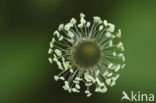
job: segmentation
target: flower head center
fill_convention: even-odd
[[[72,55],[72,57],[75,63],[75,65],[79,66],[80,68],[87,69],[94,68],[94,66],[96,66],[99,62],[99,61],[101,58],[101,52],[100,47],[95,43],[97,42],[85,40],[83,41],[81,41],[76,44],[73,48]]]

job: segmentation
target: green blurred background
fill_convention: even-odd
[[[125,90],[128,94],[131,91],[139,91],[142,93],[154,93],[156,96],[156,70],[155,65],[156,59],[156,32],[156,1],[154,0],[0,0],[0,103],[121,103],[122,91]],[[48,56],[47,52],[49,47],[49,43],[51,39],[52,33],[57,27],[61,23],[67,23],[71,17],[79,18],[79,12],[84,12],[87,16],[87,20],[92,20],[92,16],[99,16],[107,20],[112,23],[116,24],[116,29],[121,28],[123,34],[122,39],[125,45],[125,49],[126,65],[125,69],[120,72],[121,76],[118,81],[116,86],[109,88],[108,92],[104,94],[94,93],[92,97],[88,98],[85,97],[84,93],[78,94],[70,94],[64,91],[61,86],[62,82],[55,83],[53,79],[53,75],[58,73],[56,64],[52,65],[48,63]]]

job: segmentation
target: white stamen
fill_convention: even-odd
[[[50,43],[50,48],[53,48],[54,47],[55,39],[56,38],[52,38],[52,41]]]
[[[125,61],[125,57],[123,55],[122,57],[122,62],[124,62]]]
[[[106,26],[108,22],[106,21],[108,20],[104,20],[103,23],[105,26]]]
[[[109,72],[106,70],[103,75],[103,76],[107,76]]]
[[[102,23],[102,21],[100,17],[96,16],[94,17],[92,18],[94,18],[94,22],[100,24]]]
[[[104,26],[103,28],[103,25],[100,25],[99,27],[99,31],[103,30]]]
[[[106,27],[107,25],[108,27],[107,31],[111,31],[109,32],[113,33],[115,29],[115,25],[110,23],[107,23]]]
[[[48,59],[51,64],[53,63],[52,58],[49,57]]]
[[[58,60],[58,59],[54,53],[54,56],[53,61],[57,62]]]
[[[60,35],[59,32],[57,30],[53,33],[55,37],[55,34],[59,39]]]
[[[66,80],[64,83],[66,84],[63,86],[63,89],[69,91],[67,92],[71,92],[71,87],[70,89],[69,84]]]
[[[74,86],[78,89],[80,89],[80,86],[81,85],[77,84]]]
[[[105,93],[107,90],[107,88],[105,87],[102,88],[98,87],[95,89],[95,92]]]
[[[113,56],[116,56],[117,55],[116,52],[113,52]]]
[[[89,93],[88,92],[87,97],[89,97],[93,94]]]
[[[64,26],[64,24],[60,24],[58,28],[59,31],[63,30]]]
[[[107,77],[111,77],[113,75],[112,71],[111,73],[109,73],[108,72]]]
[[[81,22],[78,26],[79,28],[83,28],[83,24]]]
[[[123,53],[121,53],[116,56],[121,57],[123,56]]]
[[[80,12],[80,17],[83,18],[85,17],[85,14],[81,13]]]
[[[64,81],[66,79],[63,77],[59,77],[61,78],[59,79]]]
[[[83,18],[82,17],[80,21],[81,23],[82,24],[84,25],[86,22],[87,21]]]
[[[84,76],[87,82],[88,81],[92,81],[94,84],[96,80],[88,73],[85,73]]]
[[[113,64],[111,62],[108,66],[109,69],[112,68]]]
[[[63,70],[63,69],[62,65],[60,61],[55,62],[57,63],[59,69]]]
[[[59,39],[59,41],[62,41],[64,37],[62,35]]]
[[[73,69],[70,69],[70,73],[73,73]]]
[[[89,22],[87,22],[86,26],[87,24],[87,27],[90,27],[91,23]]]
[[[74,37],[74,33],[70,31],[68,31],[68,36],[72,39]]]
[[[124,48],[123,49],[123,44],[124,43],[120,42],[117,44],[117,48],[123,50]]]
[[[109,42],[109,46],[112,47],[113,45],[113,41],[111,39]]]
[[[122,70],[125,66],[125,65],[124,63],[121,67]]]
[[[63,65],[65,69],[65,70],[69,69],[69,62],[65,62],[64,60]]]
[[[75,18],[71,18],[69,24],[68,22],[65,26],[64,24],[60,24],[58,28],[53,34],[54,35],[50,43],[50,47],[48,51],[48,55],[53,53],[52,58],[51,55],[48,59],[50,63],[56,62],[56,63],[58,67],[56,68],[60,69],[60,73],[59,74],[54,76],[55,81],[61,80],[64,81],[63,89],[68,91],[69,93],[74,92],[79,93],[81,90],[80,83],[84,83],[86,87],[85,93],[87,97],[91,96],[92,94],[90,91],[92,85],[96,85],[95,92],[105,93],[107,90],[107,86],[113,86],[116,84],[116,80],[120,77],[119,76],[116,72],[117,72],[125,67],[125,64],[121,64],[120,62],[115,62],[117,61],[113,59],[120,59],[120,61],[124,62],[125,60],[124,54],[120,51],[124,51],[124,47],[122,42],[115,44],[117,41],[121,36],[121,31],[119,28],[118,32],[113,33],[115,29],[115,25],[107,22],[107,20],[102,21],[102,19],[101,18],[97,16],[93,17],[93,23],[91,26],[91,22],[87,22],[87,20],[85,20],[85,16],[82,12],[80,15],[80,22],[81,23],[77,24],[77,20]],[[97,47],[101,50],[100,54],[101,53],[99,61],[92,68],[92,65],[89,69],[84,67],[81,66],[78,59],[77,62],[75,56],[75,51],[76,51],[80,43],[84,41],[96,41],[93,43],[97,43]],[[85,59],[85,54],[84,57]]]
[[[70,23],[67,23],[64,28],[66,31],[69,31],[71,27],[72,27],[74,26]]]
[[[59,79],[59,77],[58,76],[54,76],[55,81],[58,81]]]
[[[75,25],[77,21],[76,20],[75,18],[72,18],[70,21],[71,24]]]
[[[52,54],[53,50],[50,48],[49,47],[48,54]]]
[[[96,77],[96,81],[99,87],[102,87],[103,86],[103,82],[102,84],[98,77]]]
[[[111,84],[111,79],[106,79],[106,84],[109,85]]]
[[[105,35],[107,38],[111,37],[111,33],[110,32],[106,32]]]
[[[87,90],[86,89],[85,93],[88,94],[91,92]]]
[[[76,77],[75,80],[79,81],[83,80],[79,77]]]
[[[72,91],[75,92],[79,93],[80,91],[75,88],[72,88]]]
[[[84,84],[88,87],[92,85],[92,83],[91,83],[87,84]]]
[[[58,49],[55,49],[55,51],[56,55],[61,56],[62,56],[62,52]]]
[[[120,38],[121,36],[121,30],[119,29],[117,34],[116,35],[117,38]]]
[[[121,67],[122,66],[118,64],[115,70],[115,72],[118,72]]]

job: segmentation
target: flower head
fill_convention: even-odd
[[[124,54],[122,53],[124,50],[123,43],[118,40],[121,36],[121,32],[120,28],[117,32],[113,32],[115,31],[115,27],[113,24],[109,23],[105,20],[102,20],[99,16],[93,17],[93,25],[92,23],[85,20],[85,16],[82,12],[80,15],[80,24],[79,22],[78,24],[76,19],[72,18],[69,23],[65,24],[66,25],[62,24],[59,25],[58,30],[54,31],[53,35],[52,40],[50,43],[50,47],[48,53],[51,55],[48,59],[50,63],[56,62],[60,71],[61,72],[53,77],[56,81],[60,80],[64,81],[63,89],[66,90],[71,93],[71,92],[75,92],[79,93],[81,88],[80,82],[84,83],[86,87],[85,94],[86,92],[87,97],[91,96],[92,94],[90,90],[91,85],[95,85],[95,92],[105,93],[107,90],[108,86],[112,87],[116,84],[116,80],[119,78],[119,74],[116,73],[120,70],[124,68],[125,64],[123,63],[125,60]]]

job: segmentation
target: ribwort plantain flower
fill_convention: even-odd
[[[82,13],[80,13],[80,23],[77,23],[76,19],[72,18],[69,23],[65,24],[60,24],[58,28],[58,30],[54,31],[52,39],[48,53],[51,56],[48,58],[50,63],[56,62],[60,71],[61,72],[53,77],[56,81],[60,80],[64,81],[63,89],[68,91],[69,93],[74,92],[75,92],[79,93],[81,89],[80,83],[83,82],[86,87],[85,94],[86,92],[87,97],[91,96],[92,94],[90,90],[91,85],[95,85],[95,92],[105,93],[107,90],[108,86],[112,87],[116,84],[116,80],[119,78],[119,74],[116,73],[120,70],[124,68],[125,64],[124,65],[125,58],[123,52],[124,50],[123,43],[118,40],[121,36],[121,32],[120,28],[119,30],[115,32],[115,25],[109,23],[105,20],[101,20],[101,18],[97,16],[93,18],[93,23],[89,22],[85,20],[85,15]]]

